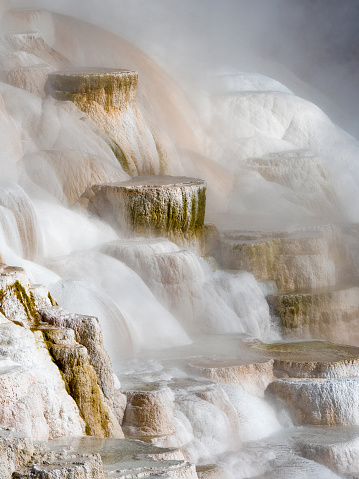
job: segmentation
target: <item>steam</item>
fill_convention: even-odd
[[[203,72],[214,71],[224,67],[244,71],[259,71],[280,81],[298,94],[316,103],[351,134],[358,136],[357,112],[359,107],[358,90],[358,63],[355,47],[358,43],[357,19],[359,6],[356,0],[347,0],[340,2],[333,0],[310,1],[256,0],[249,2],[242,0],[199,0],[195,2],[179,0],[106,0],[105,4],[99,4],[94,0],[74,2],[63,0],[54,4],[49,0],[39,0],[31,2],[20,0],[12,0],[13,6],[42,7],[80,18],[119,34],[141,48],[180,80],[183,85],[204,84]],[[289,71],[296,73],[295,78]]]
[[[212,219],[222,229],[234,228],[248,219],[250,227],[277,228],[340,219],[359,221],[359,191],[358,142],[336,126],[322,110],[296,94],[304,91],[315,97],[315,92],[279,64],[292,48],[280,49],[281,56],[263,61],[263,56],[281,42],[277,17],[288,19],[291,11],[283,0],[260,1],[228,0],[171,1],[108,0],[105,7],[92,0],[79,2],[61,1],[55,6],[60,12],[72,14],[123,35],[152,55],[171,72],[175,72],[188,96],[148,57],[132,46],[104,31],[78,21],[40,12],[34,13],[26,27],[39,28],[48,45],[44,45],[40,37],[25,37],[18,40],[35,42],[35,54],[11,55],[5,65],[37,66],[36,59],[58,68],[67,61],[85,66],[98,65],[133,68],[140,72],[138,107],[144,117],[155,150],[161,150],[166,171],[202,176],[207,180]],[[3,261],[25,267],[33,281],[45,283],[62,306],[73,312],[98,316],[103,326],[106,345],[117,369],[125,358],[149,350],[175,348],[179,355],[201,334],[245,333],[267,342],[274,338],[269,309],[264,292],[270,285],[261,287],[250,273],[214,271],[193,252],[184,251],[166,240],[137,240],[127,245],[112,228],[75,207],[77,200],[91,184],[128,178],[116,158],[103,131],[72,103],[36,95],[37,76],[28,75],[27,91],[0,82],[0,165],[6,181],[17,182],[0,186],[0,235]],[[203,400],[195,390],[192,395],[178,393],[175,414],[178,437],[192,459],[204,462],[244,442],[261,440],[280,429],[276,414],[263,398],[254,398],[236,386],[224,386],[218,394],[205,390]],[[298,5],[295,10],[302,25],[306,18],[303,7]],[[127,127],[133,134],[138,126],[129,115]],[[49,0],[39,0],[35,6],[54,8]],[[161,377],[170,381],[176,374],[165,369]],[[1,47],[5,55],[11,49],[2,38]],[[265,468],[260,464],[251,473],[265,473]],[[264,74],[243,73],[247,70],[260,69]],[[21,6],[23,2],[13,0],[13,6]],[[151,382],[151,374],[140,380]],[[187,376],[184,371],[177,372],[178,377]]]
[[[305,78],[321,78],[322,92],[328,83],[324,73],[317,74],[321,51],[329,51],[331,43],[326,25],[317,28],[316,17],[321,12],[309,3],[289,5],[281,0],[247,2],[228,0],[218,5],[217,1],[182,2],[108,1],[108,8],[100,8],[94,1],[86,4],[86,8],[66,2],[57,3],[58,11],[75,15],[120,34],[145,50],[179,80],[191,102],[189,106],[182,94],[152,62],[157,79],[143,65],[148,60],[127,44],[117,43],[117,54],[112,47],[114,39],[102,30],[92,31],[83,23],[74,30],[72,44],[57,41],[57,37],[71,34],[64,20],[43,18],[43,33],[66,58],[84,65],[128,66],[139,71],[139,105],[148,122],[161,132],[161,143],[169,152],[168,173],[201,176],[208,181],[208,212],[226,211],[238,214],[294,220],[300,223],[313,216],[320,220],[339,221],[343,215],[348,221],[358,221],[359,213],[355,205],[359,199],[358,143],[334,126],[331,120],[316,106],[300,97],[311,99],[328,111],[335,121],[341,122],[344,116],[336,111],[343,106],[330,89],[330,100],[280,64],[286,60],[298,74],[304,68],[312,73]],[[301,164],[302,176],[297,178],[297,185],[287,183],[288,176],[283,168],[273,179],[258,162],[263,156],[279,152],[293,157],[292,150]],[[101,155],[98,145],[79,143],[79,137],[71,138],[72,128],[61,132],[53,146],[64,149],[73,143],[77,149]],[[342,40],[336,52],[344,50],[346,37],[340,24],[331,22],[332,30],[342,32]],[[46,103],[46,123],[49,133],[54,104]],[[298,37],[298,28],[291,34],[288,27],[297,19],[302,28],[303,42]],[[345,62],[341,61],[341,68],[349,72],[355,68],[350,54]],[[341,18],[349,19],[349,14],[356,12],[356,6],[349,1]],[[331,2],[325,17],[332,21],[336,12],[335,5]],[[351,87],[344,80],[337,84],[337,91],[351,91]],[[242,73],[246,70],[257,70],[274,78]],[[351,43],[354,33],[350,23],[347,29],[347,42]],[[306,192],[301,191],[300,183],[307,184],[308,180],[312,183]],[[48,1],[42,0],[35,5],[52,8]],[[88,37],[86,52],[82,49],[81,40]],[[34,17],[29,27],[35,28],[38,20]],[[155,102],[161,97],[167,109]],[[308,43],[312,45],[311,54],[307,57]],[[198,157],[200,153],[202,163],[198,168]],[[229,185],[228,178],[234,179],[234,185]],[[34,148],[26,148],[30,154]],[[225,182],[220,186],[219,178]]]

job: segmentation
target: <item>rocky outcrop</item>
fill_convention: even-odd
[[[2,422],[38,439],[46,439],[61,435],[80,434],[84,433],[84,424],[82,418],[86,421],[86,433],[101,436],[124,437],[114,411],[115,399],[113,374],[111,362],[103,344],[102,331],[97,318],[74,315],[54,306],[55,302],[46,288],[39,286],[32,287],[24,271],[20,268],[12,268],[2,264],[0,277],[1,283],[1,310],[4,314],[0,330],[2,340],[1,353],[4,358],[1,378],[4,404]]]
[[[70,393],[76,402],[86,423],[86,434],[104,437],[124,437],[114,410],[114,385],[112,365],[109,357],[104,347],[101,328],[97,318],[70,314],[61,308],[41,310],[42,321],[56,327],[50,327],[40,324],[38,328],[46,339],[51,355],[61,371]],[[66,333],[68,329],[72,334]]]
[[[287,343],[260,344],[253,346],[258,350],[275,358],[274,364],[276,375],[283,378],[273,382],[267,388],[267,394],[288,407],[296,424],[303,425],[326,425],[330,426],[347,425],[359,425],[358,407],[356,404],[358,395],[357,390],[359,386],[358,377],[358,368],[359,348],[322,341],[301,342]]]
[[[0,37],[0,43],[9,50],[13,52],[23,52],[21,64],[16,65],[19,66],[30,66],[25,63],[31,61],[30,56],[34,57],[32,62],[36,61],[36,65],[42,64],[50,66],[54,68],[60,68],[65,66],[68,64],[68,60],[55,50],[50,47],[44,40],[38,31],[28,29],[21,32],[14,28],[14,32],[10,32]],[[7,63],[4,67],[9,67]]]
[[[56,69],[48,65],[41,65],[33,65],[25,67],[18,67],[0,71],[0,80],[5,83],[7,83],[15,87],[20,88],[40,97],[45,97],[44,86],[47,80],[48,75]]]
[[[2,357],[2,392],[1,397],[2,407],[1,420],[4,424],[13,427],[16,431],[21,432],[38,440],[46,440],[57,436],[74,434],[79,435],[84,434],[84,423],[74,400],[67,392],[60,371],[54,363],[41,333],[32,331],[6,320],[0,326],[0,332],[1,344],[0,353]]]
[[[81,102],[86,103],[96,102],[107,110],[114,109],[124,110],[126,108],[135,106],[137,93],[138,74],[133,71],[121,69],[117,70],[102,68],[82,68],[76,69],[68,68],[61,71],[57,72],[49,78],[48,91],[56,96],[60,100],[70,100],[81,104]]]
[[[162,448],[136,440],[126,439],[99,439],[91,437],[73,439],[60,438],[50,445],[50,447],[70,446],[72,450],[80,454],[85,454],[100,455],[103,463],[103,467],[106,478],[115,479],[119,479],[125,477],[129,479],[135,479],[141,477],[166,477],[176,479],[197,479],[194,465],[183,460],[183,455],[179,449],[169,448]],[[98,479],[96,475],[94,479]]]
[[[16,32],[8,33],[0,36],[0,45],[5,48],[5,51],[0,53],[0,77],[1,81],[22,89],[37,96],[44,98],[45,94],[44,88],[49,74],[64,66],[68,63],[67,60],[45,43],[38,32],[32,31],[27,31],[22,33]]]
[[[0,474],[3,479],[11,479],[13,471],[18,470],[29,463],[35,451],[34,444],[30,438],[22,434],[16,432],[9,427],[0,426]]]
[[[217,259],[222,267],[233,269],[244,269],[252,272],[259,281],[274,281],[279,291],[269,294],[267,298],[273,316],[278,318],[285,339],[320,339],[359,345],[359,336],[357,321],[359,314],[357,276],[355,265],[349,253],[347,242],[340,228],[336,225],[323,223],[314,226],[304,225],[302,230],[290,233],[286,230],[270,233],[259,231],[224,231],[215,253]]]
[[[250,344],[246,344],[245,339],[235,335],[221,336],[214,337],[208,337],[191,345],[166,350],[159,354],[161,362],[149,362],[147,368],[154,367],[153,372],[147,371],[145,367],[137,372],[135,364],[124,365],[119,377],[128,399],[123,426],[125,434],[160,445],[181,446],[187,458],[195,463],[197,451],[203,456],[202,463],[211,457],[211,453],[220,454],[239,446],[241,440],[249,437],[260,438],[279,427],[272,410],[262,399],[263,391],[270,380],[274,380],[271,361],[251,350]],[[261,416],[253,421],[248,415],[254,404],[260,408]],[[208,372],[213,373],[209,381],[207,377]],[[245,371],[252,373],[246,378]],[[260,377],[261,366],[264,377]],[[203,366],[208,364],[208,370]]]
[[[46,399],[42,393],[41,387],[33,374],[18,365],[5,360],[0,360],[0,389],[1,405],[0,422],[17,430],[35,437],[40,440],[44,440],[48,439],[50,433],[48,423],[45,416],[45,409],[46,407],[44,403]]]
[[[0,426],[0,470],[2,479],[18,479],[22,478],[35,479],[89,479],[122,478],[135,479],[141,477],[166,477],[176,479],[197,479],[194,465],[184,461],[183,456],[178,449],[168,448],[160,448],[143,442],[126,439],[102,439],[90,437],[74,438],[61,438],[47,443],[43,442],[34,443],[30,438]]]
[[[29,280],[25,272],[22,268],[14,267],[9,267],[3,264],[0,267],[0,310],[5,317],[10,320],[25,327],[30,328],[37,324],[40,320],[40,316],[36,307],[34,291],[31,288]],[[47,304],[47,306],[51,306],[51,296],[43,299]]]
[[[86,347],[77,344],[69,345],[61,345],[54,344],[50,350],[55,362],[58,366],[68,387],[70,393],[76,402],[83,417],[86,423],[86,434],[102,437],[123,437],[122,431],[115,416],[107,403],[99,386],[96,373],[90,362]]]
[[[80,205],[130,235],[151,236],[167,236],[170,240],[183,244],[189,244],[199,242],[203,233],[205,210],[206,192],[206,183],[202,180],[183,177],[159,176],[150,176],[148,177],[137,177],[123,182],[94,186],[84,193],[79,201]]]
[[[103,466],[99,456],[86,454],[77,454],[73,452],[60,452],[62,453],[45,455],[41,458],[41,462],[30,466],[21,470],[13,472],[12,479],[66,479],[70,477],[74,479],[104,479]]]
[[[100,386],[105,396],[109,401],[113,401],[114,391],[114,384],[112,366],[111,361],[104,347],[102,331],[98,318],[93,317],[71,314],[59,307],[52,307],[54,308],[41,309],[41,313],[42,321],[48,324],[56,326],[61,330],[67,328],[74,330],[76,341],[86,348],[91,364],[96,372]]]
[[[332,259],[326,238],[318,232],[305,232],[290,233],[283,232],[269,234],[250,232],[226,232],[220,242],[217,257],[219,262],[224,268],[244,270],[251,272],[259,281],[275,281],[279,290],[290,291],[326,287],[335,284],[337,280],[335,264]]]

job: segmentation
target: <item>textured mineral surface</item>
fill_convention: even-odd
[[[165,236],[175,242],[188,243],[200,241],[203,233],[206,197],[206,185],[205,181],[193,178],[165,176],[143,176],[117,183],[113,183],[94,186],[86,191],[79,200],[79,204],[117,227],[134,235],[147,236]]]

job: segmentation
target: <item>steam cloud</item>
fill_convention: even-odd
[[[358,137],[359,125],[356,114],[359,108],[358,83],[359,3],[355,0],[255,0],[249,2],[245,0],[146,0],[109,0],[99,3],[95,0],[77,1],[61,0],[55,4],[50,0],[25,1],[12,0],[13,7],[43,7],[80,18],[112,31],[137,45],[183,82],[204,82],[200,72],[231,67],[245,71],[259,71],[280,81],[290,87],[295,93],[316,103],[336,122],[354,136]],[[292,77],[283,65],[293,71],[305,84]],[[307,87],[306,82],[323,94]]]

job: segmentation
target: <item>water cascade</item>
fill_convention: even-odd
[[[257,73],[221,72],[198,95],[198,112],[177,84],[145,54],[118,36],[76,19],[40,9],[7,9],[0,4],[2,32],[0,39],[0,256],[0,476],[4,478],[88,479],[158,477],[190,479],[306,478],[345,479],[359,477],[359,256],[358,215],[359,187],[358,142],[334,125],[320,109],[275,80]]]

